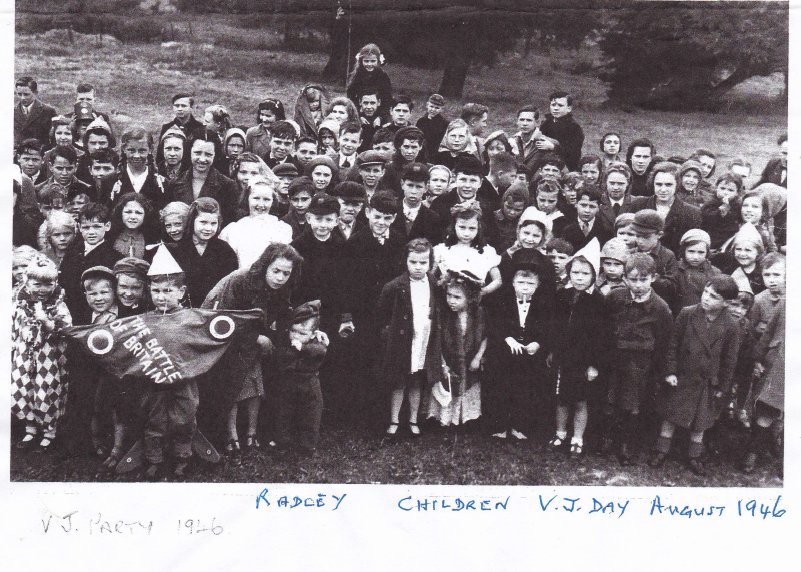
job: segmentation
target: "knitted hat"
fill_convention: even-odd
[[[656,210],[650,209],[644,209],[635,213],[633,222],[632,224],[635,232],[648,234],[662,232],[664,228],[664,219]]]
[[[316,189],[312,180],[307,176],[302,176],[293,180],[287,187],[287,193],[290,198],[301,192],[307,192],[311,197],[316,193]]]
[[[367,150],[359,153],[356,159],[356,167],[359,168],[370,165],[385,165],[386,162],[382,153],[372,150]]]
[[[307,211],[313,215],[322,216],[330,214],[334,214],[339,215],[340,209],[340,204],[337,198],[324,193],[318,193],[313,196]]]
[[[606,242],[603,247],[600,254],[601,260],[608,259],[614,260],[625,264],[629,257],[630,253],[625,241],[621,238],[615,237]]]
[[[293,177],[299,177],[299,172],[297,166],[291,162],[287,161],[278,165],[273,168],[273,172],[276,176],[281,177],[286,176]]]
[[[422,130],[414,126],[406,126],[399,129],[396,133],[393,139],[393,142],[396,149],[399,149],[404,139],[415,139],[421,141],[425,141],[425,135]]]
[[[182,139],[184,142],[187,139],[185,133],[181,129],[176,126],[172,126],[166,130],[159,140],[163,142],[166,138],[171,137],[176,137]]]
[[[321,304],[320,300],[314,300],[302,304],[298,306],[293,310],[292,317],[292,324],[301,323],[313,318],[319,317],[320,313]]]
[[[147,277],[150,265],[147,261],[134,257],[125,257],[116,262],[113,268],[113,275],[118,276],[124,274],[131,275],[144,281]]]
[[[425,164],[416,162],[405,164],[401,170],[400,177],[401,180],[409,180],[415,182],[419,182],[426,183],[429,179],[429,172],[427,167]]]
[[[428,103],[429,102],[435,105],[442,107],[446,104],[445,99],[442,95],[435,93],[436,94],[432,94],[428,99]]]
[[[707,249],[711,248],[711,239],[709,234],[705,231],[701,229],[690,229],[681,236],[680,243],[680,247],[690,243],[701,242],[706,243]]]

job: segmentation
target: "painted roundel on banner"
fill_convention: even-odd
[[[216,317],[209,322],[209,331],[212,337],[218,340],[222,340],[226,339],[232,335],[235,329],[235,325],[233,320],[228,316],[222,315]]]
[[[108,330],[100,329],[90,334],[87,339],[87,345],[91,352],[98,355],[104,355],[111,351],[114,345],[113,335]]]

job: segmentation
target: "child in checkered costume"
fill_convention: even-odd
[[[12,329],[12,413],[26,424],[26,435],[16,446],[23,448],[30,446],[41,432],[42,438],[38,445],[45,450],[56,436],[56,425],[64,410],[67,395],[65,347],[66,343],[59,333],[73,322],[64,300],[63,292],[57,283],[58,271],[54,263],[43,255],[37,255],[25,271],[24,286],[17,291],[14,298]]]

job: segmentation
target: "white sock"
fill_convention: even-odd
[[[584,447],[583,446],[583,440],[582,438],[578,438],[574,436],[574,437],[571,438],[571,445],[575,444],[576,445]]]
[[[567,435],[567,431],[556,431],[556,435],[559,439],[564,440],[566,439]]]

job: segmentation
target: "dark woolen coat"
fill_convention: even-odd
[[[392,87],[390,78],[384,70],[378,67],[371,72],[359,67],[352,80],[347,87],[346,93],[348,98],[353,102],[357,109],[359,108],[359,99],[362,94],[369,92],[375,93],[379,96],[380,104],[378,111],[378,115],[386,115],[391,107],[392,103]]]
[[[562,232],[561,237],[572,245],[576,253],[594,238],[597,238],[600,245],[602,246],[610,239],[614,236],[613,227],[609,226],[606,221],[598,216],[596,216],[592,227],[587,235],[584,234],[579,225],[578,221],[572,222],[566,226]]]
[[[740,224],[740,201],[734,200],[730,203],[728,213],[724,217],[719,209],[723,202],[715,196],[712,199],[702,206],[702,219],[701,228],[709,234],[711,239],[711,248],[717,250],[721,248],[726,241],[738,232]]]
[[[427,238],[433,245],[437,244],[443,240],[445,228],[438,214],[422,204],[415,219],[411,225],[408,224],[403,213],[403,206],[401,205],[392,227],[403,239],[405,243],[416,238]]]
[[[29,113],[26,117],[22,109],[22,104],[18,102],[14,107],[14,145],[17,145],[26,139],[31,138],[37,139],[46,148],[50,147],[49,133],[52,125],[51,120],[57,113],[53,107],[40,101],[36,98],[31,105]]]
[[[387,283],[383,288],[377,304],[376,316],[383,346],[381,366],[381,376],[389,388],[403,387],[411,368],[411,348],[413,336],[413,315],[410,288],[410,278],[407,272]],[[437,300],[437,292],[433,276],[429,276],[431,329],[426,353],[424,370],[426,374],[429,387],[440,380],[442,376],[442,352],[440,336],[440,310]]]
[[[456,190],[454,189],[441,195],[432,201],[430,208],[437,214],[445,229],[449,226],[451,219],[450,209],[461,200]],[[476,194],[476,200],[478,200],[482,210],[482,230],[486,242],[497,249],[498,237],[497,225],[495,220],[494,211],[489,204],[481,202],[481,198]]]
[[[147,177],[139,193],[151,202],[156,210],[160,210],[168,203],[173,200],[166,190],[167,183],[163,176],[158,174],[153,168],[149,168]],[[111,201],[124,194],[136,192],[132,184],[126,168],[124,164],[120,171],[119,180],[119,189]]]
[[[442,114],[440,114],[431,119],[425,114],[417,120],[416,125],[423,132],[425,137],[426,147],[431,155],[434,156],[434,150],[438,149],[447,129],[448,121]]]
[[[65,253],[60,266],[59,275],[59,283],[64,291],[65,299],[74,323],[83,324],[90,323],[91,311],[86,301],[81,280],[82,273],[87,269],[94,266],[105,266],[112,269],[115,263],[124,256],[114,250],[112,244],[107,240],[94,248],[85,256],[85,243],[81,237],[77,236]]]
[[[516,294],[511,288],[502,292],[489,312],[488,335],[489,344],[488,349],[496,366],[496,373],[500,375],[537,376],[531,383],[544,383],[546,358],[549,352],[553,350],[553,304],[548,294],[543,295],[538,287],[531,300],[524,327],[520,327]],[[525,353],[521,355],[513,355],[505,341],[507,337],[512,337],[524,346],[535,341],[541,346],[533,357]]]
[[[697,228],[701,228],[702,222],[701,210],[697,207],[688,204],[676,197],[667,214],[662,238],[660,240],[663,245],[674,252],[678,252],[681,238],[686,231]],[[634,212],[644,209],[656,209],[656,198],[653,196],[648,198],[640,197],[633,199]]]
[[[582,148],[584,140],[584,133],[582,129],[573,117],[572,113],[569,113],[558,119],[553,118],[550,114],[546,114],[545,119],[540,126],[541,133],[547,137],[555,139],[559,142],[559,148],[555,150],[563,159],[569,171],[579,171],[579,163],[582,153]]]
[[[198,196],[214,198],[220,204],[222,219],[220,226],[222,228],[229,223],[239,219],[237,205],[239,200],[240,192],[237,183],[211,167]],[[180,201],[191,205],[195,198],[192,187],[192,169],[189,169],[178,178],[167,185],[166,194],[174,201]]]
[[[693,431],[703,431],[712,427],[728,400],[740,345],[740,327],[724,308],[716,319],[709,323],[700,304],[682,309],[675,322],[667,356],[666,373],[677,375],[678,383],[675,388],[662,383],[657,399],[657,412],[666,420]],[[722,397],[718,399],[713,396],[718,391],[722,392]]]
[[[765,367],[765,372],[753,390],[757,402],[762,403],[783,412],[784,408],[785,378],[785,335],[786,315],[784,301],[768,323],[764,332],[754,348],[753,354],[755,359]]]
[[[185,135],[187,140],[184,146],[185,154],[189,154],[194,140],[204,136],[206,129],[205,125],[200,121],[193,116],[195,115],[191,115],[185,124],[181,124],[175,119],[162,125],[159,134],[159,142],[166,131],[172,127],[178,127]],[[163,146],[159,145],[155,159],[158,164],[163,161]]]
[[[316,239],[309,228],[292,241],[292,246],[300,253],[304,260],[303,269],[298,284],[293,290],[292,301],[294,306],[312,300],[321,300],[321,309],[320,328],[331,335],[335,335],[340,322],[341,304],[340,299],[341,291],[340,284],[344,254],[345,240],[341,233],[335,233],[325,242]]]
[[[677,271],[676,275],[677,285],[677,292],[671,309],[676,316],[682,308],[700,303],[701,295],[708,280],[717,275],[721,274],[720,270],[711,264],[707,259],[701,267],[694,268],[689,265],[683,259],[677,262]]]
[[[764,183],[773,183],[786,188],[787,186],[787,182],[786,169],[782,166],[780,158],[774,158],[769,161],[765,167],[759,179],[753,188],[755,188]],[[782,172],[785,171],[784,176],[784,181],[782,181]]]
[[[631,195],[627,193],[623,198],[619,213],[616,214],[607,195],[604,193],[601,200],[597,217],[603,220],[610,228],[614,229],[614,224],[617,217],[620,214],[636,211],[632,203],[632,199]]]
[[[182,239],[169,247],[174,257],[185,273],[187,290],[192,307],[197,307],[201,305],[208,294],[220,280],[237,269],[238,265],[236,253],[226,242],[216,237],[212,238],[208,243],[202,255],[198,253],[191,236]]]

